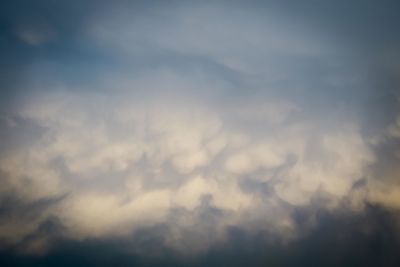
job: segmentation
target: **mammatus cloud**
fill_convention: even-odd
[[[246,261],[267,265],[262,256],[267,250],[272,266],[286,266],[302,256],[305,249],[319,255],[340,251],[347,261],[350,250],[361,265],[399,262],[390,249],[398,246],[400,195],[399,173],[400,147],[399,72],[396,47],[400,39],[391,29],[398,19],[395,9],[365,1],[361,4],[342,1],[298,4],[285,1],[218,2],[184,3],[179,2],[146,4],[139,1],[95,1],[59,3],[43,0],[34,3],[11,4],[0,10],[0,34],[1,78],[0,133],[0,266],[4,252],[9,249],[33,255],[78,247],[105,245],[100,250],[110,250],[129,255],[123,265],[134,260],[134,255],[179,255],[179,260],[208,254],[211,266],[221,266],[217,260],[227,251],[234,266],[250,265]],[[324,266],[319,256],[306,257],[301,262],[320,263],[308,265]],[[378,255],[379,260],[365,263],[362,255]]]
[[[369,177],[368,167],[376,161],[371,145],[363,136],[355,120],[335,122],[335,129],[323,130],[313,118],[296,119],[303,107],[280,100],[264,102],[262,106],[255,106],[254,102],[244,103],[242,108],[224,111],[204,106],[189,99],[177,105],[155,100],[135,101],[128,91],[117,91],[112,95],[96,93],[72,93],[65,91],[58,93],[47,93],[34,97],[18,109],[17,113],[8,115],[6,128],[12,136],[26,123],[42,130],[37,137],[29,139],[23,149],[10,149],[1,155],[2,195],[11,195],[24,205],[49,199],[50,203],[31,219],[16,213],[15,219],[2,222],[1,233],[2,239],[11,244],[17,244],[36,231],[41,224],[50,218],[55,218],[63,227],[63,235],[78,240],[93,237],[125,236],[142,228],[162,224],[171,225],[171,230],[166,233],[166,245],[183,250],[200,250],[215,242],[223,240],[225,227],[234,226],[251,229],[276,229],[272,232],[284,239],[293,239],[301,230],[292,216],[294,208],[309,206],[330,210],[342,207],[344,201],[350,201],[349,207],[357,212],[368,200],[399,208],[396,196],[397,188],[392,188],[389,195],[379,186],[370,186],[375,177]],[[197,216],[203,206],[221,211],[212,229],[203,229],[204,219]],[[263,121],[262,133],[242,126],[256,117]],[[193,248],[187,247],[185,238],[197,231],[202,233]],[[355,185],[366,178],[366,185],[360,189],[354,190]],[[177,210],[188,212],[183,216],[170,217]]]

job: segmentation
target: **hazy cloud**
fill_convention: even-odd
[[[101,251],[117,246],[125,248],[111,251],[125,259],[121,264],[146,258],[149,249],[156,251],[153,260],[175,265],[203,257],[210,266],[217,265],[223,253],[235,260],[239,254],[256,265],[265,263],[261,248],[276,252],[277,258],[267,254],[272,263],[293,266],[293,262],[282,260],[289,254],[300,261],[325,266],[323,258],[303,256],[317,244],[328,246],[324,237],[338,244],[349,243],[349,249],[363,255],[371,250],[366,246],[357,247],[357,242],[377,243],[380,250],[370,262],[389,265],[398,262],[398,257],[382,262],[383,255],[393,255],[390,249],[398,245],[398,214],[400,207],[399,162],[400,158],[399,55],[397,49],[400,39],[394,25],[399,24],[395,0],[378,4],[372,1],[308,1],[302,4],[290,1],[252,1],[248,3],[219,1],[192,3],[178,1],[146,3],[139,1],[70,1],[62,3],[45,0],[37,2],[23,1],[2,4],[0,15],[0,68],[1,75],[0,144],[0,247],[8,260],[13,249],[34,254],[71,250],[76,245],[86,252],[102,243]],[[361,266],[365,262],[356,255],[355,265],[350,264],[344,250],[335,247],[340,263]],[[394,240],[375,241],[388,235]],[[334,237],[329,232],[345,232]],[[354,242],[346,233],[355,235]]]

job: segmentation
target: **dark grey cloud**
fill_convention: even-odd
[[[400,263],[400,259],[396,249],[399,245],[397,223],[393,215],[378,207],[369,206],[364,214],[355,216],[352,212],[331,213],[322,211],[312,211],[320,222],[319,227],[300,240],[289,244],[282,244],[270,238],[268,233],[250,233],[234,227],[226,229],[229,237],[226,242],[213,246],[205,253],[192,257],[185,257],[163,246],[162,233],[166,227],[155,227],[140,231],[130,241],[113,239],[103,240],[87,240],[79,242],[66,240],[60,241],[50,254],[39,256],[19,256],[10,251],[0,254],[0,261],[3,266],[114,266],[244,266],[376,266],[396,266]],[[297,210],[298,221],[310,215],[310,211]],[[145,249],[144,253],[136,252]]]

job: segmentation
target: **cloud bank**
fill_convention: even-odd
[[[323,4],[316,4],[316,11],[305,11],[294,4],[270,2],[249,4],[217,2],[156,4],[152,6],[140,2],[108,4],[101,1],[96,6],[90,1],[83,4],[73,1],[61,10],[49,1],[41,1],[29,11],[5,4],[12,16],[3,14],[5,25],[0,45],[13,51],[0,66],[11,75],[2,81],[4,104],[1,109],[0,196],[0,245],[2,249],[13,248],[31,254],[45,253],[61,240],[83,244],[92,240],[122,240],[131,245],[135,253],[146,254],[146,246],[139,242],[141,236],[155,236],[163,249],[187,255],[196,255],[226,246],[241,234],[251,235],[266,234],[259,246],[274,246],[264,240],[274,240],[276,246],[294,249],[298,243],[336,220],[332,214],[345,214],[354,225],[364,224],[364,216],[388,218],[396,234],[400,204],[399,166],[400,150],[399,67],[388,58],[399,59],[394,47],[400,40],[397,35],[379,31],[388,22],[369,22],[385,8],[376,8],[375,13],[367,6],[350,5],[345,9],[340,1],[330,13]],[[371,32],[359,31],[352,15],[356,8],[361,8],[361,19]],[[335,17],[336,10],[343,11],[343,19],[349,26],[347,32]],[[379,227],[365,222],[365,232],[379,231]],[[371,35],[380,37],[379,41],[369,41]],[[45,6],[54,13],[43,12]],[[388,21],[396,20],[389,13]]]

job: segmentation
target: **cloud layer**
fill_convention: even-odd
[[[45,0],[28,10],[6,5],[10,15],[1,13],[6,25],[0,40],[0,46],[11,50],[0,67],[8,78],[1,81],[3,97],[0,121],[1,150],[0,155],[0,244],[2,248],[16,248],[33,254],[46,252],[59,240],[82,242],[89,240],[140,240],[140,235],[159,236],[163,247],[183,254],[196,255],[230,242],[237,233],[243,231],[250,235],[268,232],[266,240],[278,240],[279,246],[291,246],[325,223],[317,212],[333,214],[345,212],[358,219],[378,207],[397,217],[400,206],[399,166],[400,150],[399,67],[395,62],[399,57],[395,48],[400,38],[389,29],[396,16],[388,11],[386,21],[373,22],[385,8],[370,9],[369,5],[343,4],[316,4],[315,11],[303,11],[307,6],[277,2],[243,4],[218,2],[157,4],[153,7],[140,2],[108,4],[104,2],[80,4],[74,1],[60,8]],[[361,8],[360,19],[370,31],[360,31],[353,12]],[[339,11],[343,13],[343,22],[334,18]],[[145,248],[135,243],[135,251],[144,252]]]
[[[115,90],[112,95],[89,92],[72,93],[68,91],[42,94],[32,97],[13,114],[4,119],[6,130],[13,140],[23,128],[27,136],[23,148],[12,147],[2,153],[1,168],[3,175],[2,194],[12,196],[24,205],[48,200],[49,204],[28,220],[16,211],[13,219],[2,223],[2,238],[9,243],[21,242],[49,218],[56,218],[64,228],[63,233],[73,239],[96,237],[123,236],[142,228],[166,223],[173,228],[166,234],[168,245],[187,250],[186,237],[199,234],[193,249],[204,249],[211,243],[223,239],[226,226],[237,226],[252,229],[271,229],[284,239],[295,237],[299,229],[292,216],[293,208],[309,206],[325,209],[339,208],[345,200],[352,209],[359,210],[369,198],[379,203],[398,205],[395,190],[389,196],[377,186],[370,188],[368,167],[376,161],[371,143],[363,136],[358,122],[350,119],[336,121],[334,127],[328,125],[323,127],[318,119],[305,115],[301,106],[281,99],[266,99],[259,105],[254,101],[242,102],[238,105],[222,107],[205,106],[189,97],[178,102],[169,101],[167,96],[135,99],[135,95],[125,90]],[[205,209],[215,209],[221,212],[210,229],[208,220],[198,215]],[[163,80],[165,86],[177,80]],[[393,125],[388,133],[393,135]],[[364,180],[366,184],[357,188]],[[136,86],[132,80],[132,88]]]

